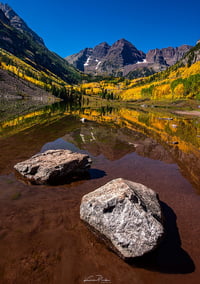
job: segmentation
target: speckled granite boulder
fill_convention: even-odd
[[[62,150],[49,150],[43,153],[38,154],[25,161],[18,163],[14,167],[19,173],[29,181],[34,184],[57,184],[67,182],[69,178],[81,176],[90,166],[91,160],[88,155],[84,154],[76,153],[66,150],[60,149]]]
[[[80,218],[93,230],[121,257],[125,259],[141,256],[155,249],[160,242],[164,234],[164,229],[162,219],[162,213],[157,194],[152,190],[141,184],[119,178],[109,182],[103,186],[83,196],[80,208]]]

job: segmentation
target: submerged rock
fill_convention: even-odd
[[[56,184],[60,183],[67,182],[69,178],[77,177],[81,175],[90,167],[91,161],[88,155],[72,152],[68,150],[58,149],[60,150],[49,150],[43,153],[38,154],[25,161],[18,163],[14,167],[20,174],[34,184]]]
[[[91,229],[95,231],[119,256],[125,259],[141,256],[155,249],[160,242],[164,234],[164,230],[162,218],[162,213],[157,194],[152,190],[141,184],[119,178],[118,178],[91,192],[83,196],[80,208],[80,218],[87,223]]]

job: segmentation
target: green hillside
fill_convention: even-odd
[[[200,42],[195,47],[190,50],[180,61],[166,70],[147,77],[139,78],[130,80],[123,78],[114,78],[91,83],[83,84],[78,88],[88,95],[104,97],[110,99],[116,98],[125,101],[150,100],[166,100],[189,99],[200,99]]]
[[[44,46],[33,40],[33,38],[26,32],[21,32],[17,30],[11,26],[6,24],[0,19],[0,47],[18,57],[39,71],[42,71],[47,73],[50,72],[56,75],[69,84],[72,84],[80,82],[82,74],[73,67],[68,64],[65,60],[56,54],[50,51]]]

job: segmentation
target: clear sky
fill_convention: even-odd
[[[44,39],[46,46],[51,50],[63,57],[77,52],[86,47],[93,47],[98,44],[105,41],[112,45],[118,39],[124,38],[133,43],[139,49],[146,52],[150,49],[167,47],[171,46],[175,47],[184,44],[195,45],[196,41],[200,38],[200,0],[135,0],[47,0],[0,0],[1,2],[6,3],[12,7],[15,11],[29,26],[33,30]]]

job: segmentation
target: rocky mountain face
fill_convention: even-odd
[[[76,54],[66,57],[66,59],[69,63],[74,65],[77,68],[86,73],[93,74],[102,74],[117,75],[122,71],[123,67],[130,64],[134,64],[138,62],[142,62],[145,58],[145,54],[141,51],[140,51],[133,45],[125,39],[121,39],[116,42],[111,46],[104,42],[98,45],[93,48],[87,48],[83,50]]]
[[[8,4],[4,4],[0,3],[0,11],[2,11],[3,12],[5,16],[8,20],[11,26],[22,32],[28,32],[33,38],[35,40],[40,44],[44,45],[44,42],[42,38],[38,36],[35,32],[30,29],[24,21],[24,20],[19,17],[15,12]]]
[[[159,49],[154,49],[149,51],[146,55],[146,61],[150,63],[159,63],[161,64],[170,66],[173,65],[182,58],[184,54],[190,50],[192,46],[187,45],[183,45],[175,48],[171,47]]]
[[[0,3],[0,47],[5,50],[11,53],[24,61],[38,70],[46,72],[50,74],[54,74],[58,76],[63,80],[68,83],[78,83],[81,79],[81,75],[79,71],[72,66],[67,63],[67,61],[56,54],[48,50],[45,46],[42,39],[26,25],[26,23],[6,4]]]
[[[2,21],[8,25],[10,24],[10,23],[9,19],[5,16],[4,12],[0,9],[0,20]],[[1,6],[1,2],[0,4]]]
[[[195,46],[189,50],[190,51],[186,53],[178,63],[178,65],[185,65],[183,66],[187,65],[189,66],[193,64],[198,61],[200,61],[200,40],[198,40]]]
[[[91,48],[86,48],[82,50],[79,53],[71,55],[69,58],[67,58],[68,63],[72,64],[73,66],[81,71],[82,71],[86,70],[84,68],[84,63],[85,65],[87,61],[90,56],[91,56],[92,50]]]
[[[156,49],[150,50],[146,55],[144,52],[140,51],[131,43],[124,39],[116,41],[111,47],[105,42],[98,45],[93,48],[87,48],[83,50],[76,54],[66,57],[66,60],[80,70],[86,73],[96,75],[103,75],[126,76],[133,78],[150,75],[156,72],[163,71],[169,66],[173,65],[178,61],[190,50],[191,46],[187,45],[183,45],[175,48],[171,47],[160,49]]]
[[[153,74],[164,70],[173,65],[177,62],[182,59],[185,54],[193,47],[188,45],[187,45],[183,45],[179,47],[170,47],[159,49],[157,48],[149,51],[146,55],[145,62],[135,65],[131,65],[125,66],[124,70],[123,75],[126,76],[131,79],[135,78],[140,77],[148,76]]]

